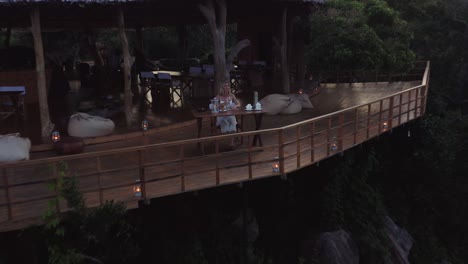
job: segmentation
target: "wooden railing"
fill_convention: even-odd
[[[306,74],[309,76],[313,76],[314,80],[323,85],[328,83],[332,83],[334,84],[339,83],[374,82],[398,82],[419,81],[426,68],[426,62],[420,61],[416,61],[413,66],[413,67],[408,73],[404,74],[391,74],[383,73],[377,70],[362,70],[358,71],[354,70],[346,71],[347,70],[337,71],[311,71]]]
[[[86,199],[86,205],[91,207],[101,205],[107,200],[116,200],[125,202],[128,208],[138,207],[138,201],[185,192],[289,173],[334,155],[423,115],[425,111],[429,76],[429,63],[427,63],[421,84],[372,102],[352,107],[283,127],[179,141],[65,156],[11,163],[0,164],[0,232],[25,227],[30,222],[38,219],[47,208],[49,201],[58,195],[47,188],[47,184],[56,180],[58,163],[64,161],[68,164],[70,172],[78,177],[80,189]],[[260,134],[263,140],[263,146],[259,147],[248,146],[232,151],[222,151],[223,142],[227,142],[234,136],[241,136],[245,138],[244,142],[251,142],[255,134]],[[58,205],[57,210],[68,210],[64,203]],[[133,189],[137,184],[141,189],[137,196]],[[273,171],[272,166],[276,162],[279,166],[279,171]],[[204,155],[200,150],[200,145],[204,146]]]

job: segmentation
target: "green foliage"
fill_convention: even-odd
[[[336,0],[328,1],[324,8],[311,17],[311,42],[308,48],[309,63],[313,69],[324,70],[351,70],[374,69],[389,71],[404,72],[410,68],[415,57],[409,46],[412,34],[406,22],[399,18],[399,14],[388,6],[384,0],[353,1],[347,0]]]
[[[360,150],[347,152],[345,160],[335,164],[337,165],[330,173],[331,183],[324,189],[323,200],[323,206],[321,220],[322,230],[331,231],[338,229],[349,230],[359,246],[361,258],[365,263],[382,263],[388,259],[389,253],[387,250],[387,239],[384,231],[383,220],[385,213],[382,197],[377,189],[371,185],[371,177],[377,177],[378,169],[379,165],[375,156],[374,151]]]
[[[43,231],[48,246],[49,256],[49,263],[54,264],[70,264],[87,263],[90,261],[96,263],[126,263],[137,255],[139,250],[133,238],[134,229],[128,223],[126,217],[126,208],[124,204],[119,202],[107,202],[97,208],[86,208],[84,198],[78,189],[78,183],[76,177],[70,176],[68,172],[68,168],[66,163],[62,162],[57,165],[57,172],[58,176],[55,184],[50,186],[55,192],[60,193],[58,197],[50,201],[49,208],[44,215],[45,224]],[[61,200],[65,200],[70,210],[65,213],[61,213],[57,212],[57,205]]]

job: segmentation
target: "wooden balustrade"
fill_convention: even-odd
[[[128,208],[136,208],[139,200],[148,200],[153,198],[267,177],[280,174],[284,175],[339,153],[423,115],[425,111],[429,74],[429,62],[422,80],[422,84],[366,104],[359,105],[283,127],[193,139],[119,149],[11,163],[0,164],[2,182],[0,186],[0,232],[23,227],[33,219],[38,219],[47,208],[49,200],[55,198],[58,194],[47,189],[47,184],[57,180],[57,163],[63,161],[67,163],[71,174],[78,178],[79,186],[89,207],[102,205],[106,200],[117,200],[125,202]],[[250,142],[257,133],[263,137],[263,147],[249,146],[232,151],[221,151],[222,141],[228,142],[233,136],[243,136],[246,142]],[[141,184],[141,196],[135,196],[133,188],[135,184]],[[274,161],[279,162],[279,173],[274,173],[271,166]],[[63,211],[68,209],[61,203],[56,209]],[[200,144],[205,147],[205,154],[199,151]]]

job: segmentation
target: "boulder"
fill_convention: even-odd
[[[280,114],[295,114],[301,112],[302,108],[302,106],[301,102],[297,100],[293,100],[289,105],[280,112]]]
[[[83,138],[90,137],[96,137],[109,135],[114,131],[115,125],[113,121],[99,116],[94,116],[84,113],[78,113],[71,116],[68,125],[68,133],[70,136]]]
[[[267,115],[274,115],[278,114],[286,108],[293,101],[287,95],[275,94],[270,94],[265,97],[259,101],[262,105],[262,109],[266,112]]]
[[[409,264],[408,257],[409,254],[414,241],[410,234],[404,229],[398,227],[390,217],[386,216],[384,220],[384,224],[386,232],[390,242],[391,247],[392,263],[397,264]]]
[[[324,264],[359,264],[359,252],[357,244],[352,239],[349,233],[343,230],[339,230],[332,232],[327,232],[319,234],[317,239],[314,239],[314,243],[305,243],[304,255],[308,260],[310,262]]]
[[[0,162],[9,162],[23,160],[29,160],[30,154],[31,143],[29,139],[20,137],[19,134],[8,134],[6,135],[0,135]]]
[[[304,94],[288,94],[288,98],[289,96],[293,101],[297,101],[301,103],[303,109],[304,108],[313,108],[313,105],[310,100],[308,94],[302,93]]]

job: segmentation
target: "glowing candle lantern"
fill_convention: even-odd
[[[141,197],[142,194],[141,189],[141,185],[140,180],[136,180],[136,182],[133,187],[134,196],[137,197]]]
[[[299,94],[303,94],[303,89],[299,89],[298,92]]]
[[[142,130],[146,131],[147,129],[148,131],[149,126],[149,122],[147,120],[143,120],[141,124]]]
[[[273,168],[273,172],[279,172],[279,164],[280,163],[277,162],[273,163],[272,168]]]
[[[386,131],[388,127],[388,123],[387,118],[384,118],[383,122],[382,123],[382,128],[385,132]]]
[[[333,137],[330,145],[330,150],[332,151],[336,151],[338,148],[338,142],[336,137]]]
[[[60,141],[60,132],[58,131],[53,131],[51,135],[51,138],[54,143]]]

